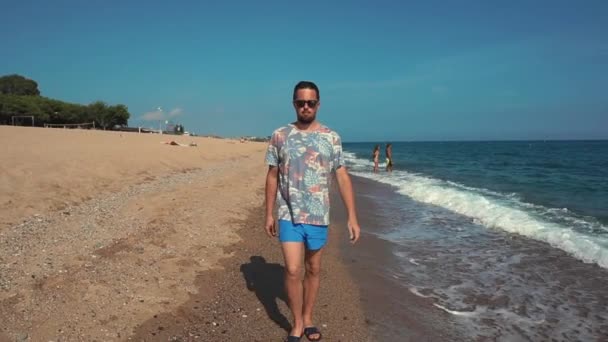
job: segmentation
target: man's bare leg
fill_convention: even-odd
[[[321,259],[323,248],[314,251],[306,250],[305,255],[305,269],[306,269],[303,288],[304,294],[303,312],[302,312],[304,327],[309,327],[314,326],[312,317],[313,315],[313,309],[317,296],[320,284],[320,275]],[[311,338],[315,339],[318,335],[312,335]]]
[[[302,253],[304,249],[304,244],[301,242],[284,242],[281,244],[285,263],[285,287],[288,299],[288,305],[292,313],[294,321],[290,335],[295,336],[301,336],[304,326],[302,313],[303,301],[303,291],[301,274],[302,266]]]

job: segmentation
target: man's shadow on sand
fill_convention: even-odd
[[[247,287],[250,291],[254,291],[257,297],[264,307],[270,319],[286,331],[291,331],[291,325],[286,317],[280,312],[277,300],[281,300],[287,304],[287,297],[284,288],[284,267],[279,264],[273,263],[267,263],[264,257],[258,256],[250,256],[250,263],[242,264],[240,268],[246,281]]]

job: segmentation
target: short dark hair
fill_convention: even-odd
[[[317,86],[314,82],[308,81],[299,81],[294,88],[293,95],[293,100],[296,100],[296,94],[298,90],[303,89],[311,89],[316,91],[317,96],[317,100],[320,100],[320,94],[319,90]]]

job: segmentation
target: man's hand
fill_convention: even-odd
[[[342,166],[336,170],[336,177],[337,181],[340,191],[341,196],[343,200],[347,210],[348,219],[347,224],[350,236],[350,241],[352,245],[357,242],[360,236],[360,229],[359,224],[357,218],[355,202],[353,189],[351,180],[349,175],[347,171],[346,172],[346,167]]]
[[[276,231],[276,226],[275,221],[273,216],[268,216],[266,219],[265,230],[269,237],[275,237],[277,232]]]
[[[357,221],[349,219],[347,223],[348,229],[349,230],[350,240],[351,244],[355,244],[359,239],[360,235],[360,227]]]
[[[269,166],[266,180],[265,193],[266,221],[264,229],[270,238],[276,236],[276,230],[275,221],[273,215],[273,210],[275,203],[277,194],[278,182],[278,166]]]

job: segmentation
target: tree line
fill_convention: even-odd
[[[94,122],[96,126],[104,129],[119,125],[126,125],[130,116],[127,106],[121,104],[109,105],[102,101],[97,101],[87,105],[75,104],[40,96],[37,82],[15,74],[0,77],[0,124],[12,124],[13,116],[34,116],[35,126],[42,126],[47,123],[54,124],[73,124]]]

